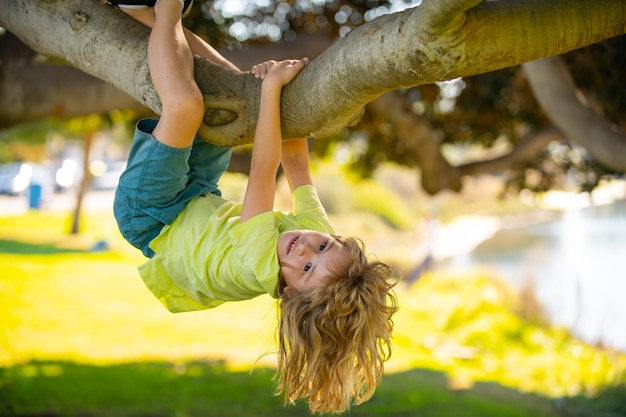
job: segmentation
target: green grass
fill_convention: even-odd
[[[6,369],[1,373],[6,386],[0,392],[5,402],[5,411],[20,415],[46,415],[179,416],[307,416],[309,412],[304,404],[283,408],[272,394],[271,370],[259,369],[252,373],[228,370],[222,362],[159,363],[147,362],[101,366],[63,362],[32,362],[23,366]],[[387,375],[375,396],[369,403],[351,408],[350,416],[395,416],[412,415],[445,417],[450,416],[557,416],[553,403],[537,395],[525,394],[494,384],[481,384],[469,390],[448,390],[446,378],[440,373],[423,370],[413,370]]]
[[[37,212],[0,221],[0,416],[303,416],[309,414],[303,403],[285,408],[272,393],[273,355],[263,355],[273,350],[275,312],[272,300],[267,296],[196,313],[169,314],[146,289],[135,271],[144,258],[121,240],[110,214],[89,215],[84,220],[85,233],[77,237],[67,236],[67,214]],[[538,416],[624,414],[626,355],[594,348],[570,337],[566,331],[543,326],[512,313],[520,299],[502,284],[477,271],[461,276],[429,275],[411,287],[397,286],[401,309],[395,319],[394,353],[381,385],[371,402],[351,408],[349,416]],[[111,250],[96,253],[88,250],[102,238],[108,242]]]

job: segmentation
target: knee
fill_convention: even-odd
[[[183,89],[171,93],[167,98],[167,100],[163,100],[163,112],[168,114],[181,120],[192,120],[195,122],[200,123],[204,115],[204,101],[203,96],[198,87],[193,88]]]

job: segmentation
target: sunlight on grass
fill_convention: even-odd
[[[138,277],[133,263],[114,254],[100,254],[56,255],[52,259],[41,256],[30,256],[26,262],[20,262],[17,256],[1,256],[0,267],[6,274],[0,285],[0,316],[4,317],[2,344],[0,363],[5,365],[33,358],[100,362],[157,359],[188,359],[196,357],[222,357],[234,363],[251,363],[270,346],[272,334],[268,329],[274,317],[271,299],[261,298],[243,303],[233,303],[222,309],[175,315],[167,312],[145,287]]]
[[[443,371],[449,376],[451,386],[472,386],[475,381],[495,381],[525,391],[537,392],[554,397],[573,395],[581,393],[592,395],[600,388],[617,380],[626,373],[626,354],[601,350],[572,338],[565,329],[552,328],[525,320],[512,312],[516,304],[524,301],[503,284],[479,272],[466,276],[458,276],[442,274],[425,276],[418,283],[401,294],[401,311],[396,320],[395,353],[394,366],[421,367]]]
[[[99,364],[156,361],[224,360],[228,369],[248,370],[264,354],[274,349],[275,306],[268,295],[244,302],[228,303],[215,309],[191,313],[171,314],[146,290],[135,269],[145,259],[123,242],[108,215],[86,218],[86,233],[78,238],[65,235],[62,214],[30,213],[26,216],[0,219],[0,367],[9,367],[35,360],[54,360]],[[511,312],[519,299],[509,288],[477,271],[465,276],[428,275],[412,286],[397,285],[401,309],[395,319],[394,354],[388,365],[390,373],[404,372],[418,367],[446,373],[449,387],[465,390],[480,381],[493,381],[525,391],[537,392],[554,397],[581,393],[590,394],[618,379],[626,370],[626,355],[597,349],[573,339],[563,329],[552,329],[524,320]],[[113,250],[102,252],[89,252],[92,242],[105,238]],[[32,254],[12,250],[17,243],[32,245]],[[265,355],[260,365],[274,366],[274,355]],[[60,371],[52,366],[39,372],[53,373]],[[36,250],[44,244],[46,251]]]
[[[0,268],[3,272],[0,283],[0,365],[5,366],[33,359],[57,359],[103,363],[121,361],[164,359],[177,360],[205,357],[225,358],[235,366],[248,366],[272,347],[275,313],[272,300],[267,296],[240,303],[231,303],[220,309],[174,315],[168,312],[145,287],[135,268],[145,260],[137,251],[111,251],[100,253],[64,253],[36,255],[12,254],[10,247],[0,248]],[[0,219],[0,240],[16,239],[16,235],[35,246],[50,240],[61,247],[91,246],[90,238],[79,239],[65,236],[61,231],[58,217],[34,213],[23,217]],[[112,236],[111,245],[115,247],[125,245],[120,236]],[[88,226],[90,236],[94,228],[99,239],[102,235],[100,227]]]

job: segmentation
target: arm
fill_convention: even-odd
[[[308,61],[306,58],[301,60],[290,60],[278,62],[270,61],[254,67],[253,71],[256,76],[263,79],[261,94],[259,115],[254,140],[250,173],[242,208],[241,223],[259,214],[273,209],[274,197],[276,186],[276,175],[281,158],[281,149],[280,102],[282,87],[291,81]]]
[[[281,163],[292,193],[294,190],[303,185],[314,185],[309,167],[309,161],[308,144],[306,138],[282,141],[281,158]]]

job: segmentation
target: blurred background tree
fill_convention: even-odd
[[[461,189],[460,175],[506,172],[509,185],[514,190],[526,188],[536,192],[546,191],[556,187],[573,186],[583,191],[591,191],[603,178],[621,176],[626,169],[611,169],[596,160],[587,150],[568,139],[554,124],[537,103],[521,65],[472,77],[416,87],[391,93],[367,106],[365,116],[358,125],[326,140],[314,142],[313,151],[323,155],[348,146],[351,167],[364,176],[370,176],[381,162],[394,162],[422,170],[422,186],[433,195],[445,188]],[[298,1],[284,2],[256,1],[230,2],[219,0],[194,11],[185,22],[194,30],[199,32],[216,44],[227,46],[230,51],[248,51],[269,42],[298,43],[298,38],[306,38],[308,49],[299,49],[305,53],[323,51],[334,40],[373,18],[418,4],[422,1]],[[626,48],[626,36],[621,36],[563,55],[581,92],[602,115],[622,132],[626,131],[626,96],[623,91],[626,58],[620,52]],[[245,63],[249,65],[263,58],[251,53],[252,59]],[[233,53],[231,59],[236,62],[239,55]],[[215,26],[206,24],[208,18]]]
[[[393,162],[416,168],[423,188],[432,195],[444,189],[461,190],[463,175],[502,174],[511,188],[543,191],[560,187],[573,187],[586,191],[593,189],[602,178],[622,176],[626,168],[594,157],[593,144],[583,146],[558,128],[537,103],[527,77],[530,70],[523,65],[479,75],[389,92],[367,105],[360,123],[324,140],[313,142],[312,151],[321,155],[335,155],[365,177],[369,177],[382,162]],[[422,2],[400,1],[322,1],[217,0],[196,2],[184,24],[224,52],[222,53],[244,70],[260,60],[305,55],[314,58],[326,49],[338,38],[379,16],[400,11]],[[48,115],[74,116],[78,114],[105,113],[114,108],[134,108],[139,116],[152,113],[123,93],[100,80],[38,56],[7,32],[0,39],[2,82],[0,89],[19,103],[2,112],[0,126],[8,126]],[[623,88],[626,60],[621,53],[626,45],[626,36],[619,36],[562,56],[588,106],[619,131],[618,146],[626,146],[626,103]],[[247,155],[243,152],[234,157],[232,170],[243,172],[247,171]],[[616,147],[611,153],[620,154],[621,147]]]

